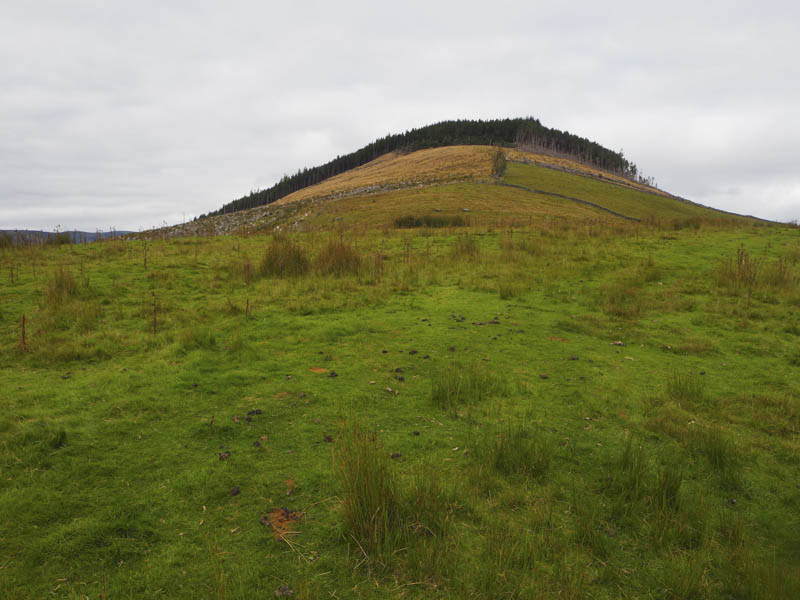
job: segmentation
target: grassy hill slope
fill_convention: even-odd
[[[730,219],[745,218],[681,200],[660,192],[654,192],[648,189],[638,189],[589,177],[578,176],[574,174],[536,165],[510,162],[503,181],[530,189],[555,193],[594,203],[629,217],[641,220],[677,220],[690,218],[709,219]]]
[[[587,222],[598,219],[658,222],[664,225],[684,226],[689,223],[730,221],[745,218],[684,201],[665,192],[566,158],[506,148],[502,150],[509,159],[504,176],[498,179],[492,176],[493,160],[499,148],[473,145],[432,148],[409,153],[388,153],[366,164],[290,194],[269,205],[206,218],[190,223],[143,234],[149,236],[201,235],[331,227],[341,220],[367,227],[388,227],[401,217],[425,218],[437,212],[452,216],[470,211],[471,223],[500,226],[508,222],[529,223],[541,218],[566,219]]]

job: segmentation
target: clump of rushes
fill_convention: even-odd
[[[77,296],[79,287],[70,270],[60,265],[53,273],[52,277],[47,280],[44,292],[44,300],[46,305],[51,306],[57,306],[67,299]]]
[[[667,396],[682,408],[691,410],[702,404],[705,399],[705,392],[703,382],[700,377],[692,373],[681,374],[675,373],[667,380],[666,390]]]
[[[318,272],[323,275],[332,275],[338,277],[349,274],[357,273],[361,265],[361,257],[357,250],[352,246],[341,240],[332,239],[322,249],[316,259],[315,266]]]
[[[452,251],[454,258],[463,258],[471,260],[477,259],[479,255],[479,248],[475,238],[467,234],[463,234],[458,236],[453,247]]]
[[[432,215],[418,216],[408,215],[403,217],[399,217],[394,220],[395,227],[400,228],[420,228],[424,227],[429,228],[459,227],[468,226],[469,220],[459,216]]]
[[[276,276],[287,277],[304,275],[308,272],[310,263],[303,248],[291,239],[285,236],[275,236],[269,245],[260,264],[260,274],[267,276]]]
[[[715,278],[718,285],[736,290],[743,288],[750,290],[756,285],[759,271],[757,262],[750,256],[749,252],[742,247],[737,250],[737,255],[735,259],[732,258],[724,261],[720,264],[715,273]]]
[[[647,493],[647,477],[648,473],[647,460],[643,447],[640,442],[635,441],[631,435],[627,441],[622,453],[618,460],[611,478],[611,486],[625,503],[634,503],[645,497]]]
[[[366,431],[356,424],[344,430],[334,449],[334,465],[337,478],[342,491],[342,505],[345,528],[348,534],[367,552],[381,554],[390,552],[397,544],[402,528],[399,493],[396,476],[389,462],[389,456],[374,434]]]
[[[491,461],[496,470],[505,475],[522,475],[534,478],[544,478],[549,470],[552,453],[551,445],[541,434],[522,424],[505,426],[495,438],[491,456]]]
[[[433,404],[444,410],[454,412],[459,406],[477,403],[491,395],[504,393],[506,389],[503,381],[495,377],[484,368],[477,364],[473,364],[468,368],[464,368],[454,363],[450,363],[441,371],[432,377],[432,392],[431,397]]]

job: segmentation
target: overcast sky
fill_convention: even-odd
[[[653,6],[642,2],[507,2],[503,1],[403,2],[303,1],[301,7],[267,1],[87,1],[1,0],[0,5],[0,228],[135,229],[175,223],[214,209],[257,188],[269,187],[283,175],[352,151],[381,136],[447,119],[535,116],[548,126],[567,130],[619,150],[668,191],[714,207],[785,221],[800,219],[800,10],[794,2],[674,1]]]

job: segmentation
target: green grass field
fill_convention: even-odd
[[[253,236],[0,249],[0,306],[0,589],[5,598],[246,598],[288,595],[298,598],[789,598],[800,596],[800,241],[797,228],[738,225],[689,228],[566,226],[538,222],[515,230],[473,226],[438,229],[313,231],[288,237]]]

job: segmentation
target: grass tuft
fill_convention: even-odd
[[[719,474],[722,487],[735,489],[741,486],[741,471],[742,461],[740,453],[734,441],[718,426],[693,428],[689,430],[688,444],[690,451],[705,457],[712,468]]]
[[[66,442],[67,436],[66,429],[60,428],[51,435],[49,442],[49,446],[55,450],[59,449],[64,446]]]
[[[664,511],[669,510],[673,511],[679,509],[680,494],[684,473],[682,465],[675,463],[669,463],[660,472],[653,497],[653,503],[656,510]]]
[[[259,270],[262,275],[269,276],[292,277],[303,275],[308,272],[310,263],[303,248],[298,244],[286,236],[276,236],[269,245],[259,266]]]
[[[796,287],[798,279],[797,275],[793,270],[789,260],[783,257],[779,257],[775,262],[767,265],[762,270],[762,280],[765,285],[776,288],[790,289]]]
[[[694,409],[703,404],[706,399],[704,383],[700,376],[693,373],[689,373],[681,374],[675,373],[667,380],[666,391],[667,397],[677,403],[679,407],[686,409]]]
[[[66,300],[76,297],[79,291],[79,285],[69,269],[63,266],[59,266],[53,273],[51,277],[47,280],[44,291],[44,301],[46,306],[58,306]]]
[[[638,441],[634,442],[633,436],[629,436],[623,451],[616,464],[616,468],[612,476],[612,487],[625,502],[634,503],[644,498],[647,492],[647,483],[648,469],[647,460],[643,445]]]
[[[475,362],[468,368],[464,368],[455,363],[449,363],[444,369],[432,376],[432,392],[431,397],[433,404],[444,410],[454,412],[461,406],[478,403],[494,394],[502,394],[507,392],[507,387],[503,381],[490,373],[487,369]]]
[[[718,267],[714,274],[717,284],[723,287],[735,290],[742,288],[751,290],[756,286],[758,275],[758,264],[744,247],[740,246],[737,251],[736,257],[723,261]]]
[[[395,228],[434,228],[457,227],[465,227],[470,225],[469,220],[459,216],[431,215],[426,215],[421,217],[410,215],[399,217],[394,220]]]
[[[357,273],[361,265],[361,256],[355,248],[341,240],[330,240],[328,244],[323,247],[316,259],[315,264],[316,269],[320,274],[340,277],[344,275]]]
[[[345,428],[334,448],[334,463],[336,476],[342,491],[342,506],[345,528],[348,534],[354,538],[365,551],[378,554],[392,551],[398,542],[402,527],[401,522],[400,497],[396,476],[386,451],[378,441],[375,434],[365,431],[358,424]]]
[[[474,237],[468,234],[464,234],[457,237],[452,249],[452,255],[456,258],[471,260],[475,260],[480,256],[479,247]]]
[[[432,466],[427,465],[415,473],[406,495],[403,506],[405,529],[408,534],[422,534],[430,536],[446,536],[450,529],[453,517],[452,506],[452,492],[446,488],[441,478]]]
[[[522,424],[514,426],[506,426],[496,437],[491,454],[491,462],[495,469],[505,475],[522,475],[537,479],[543,479],[548,473],[552,456],[552,447],[549,441],[533,429]]]

